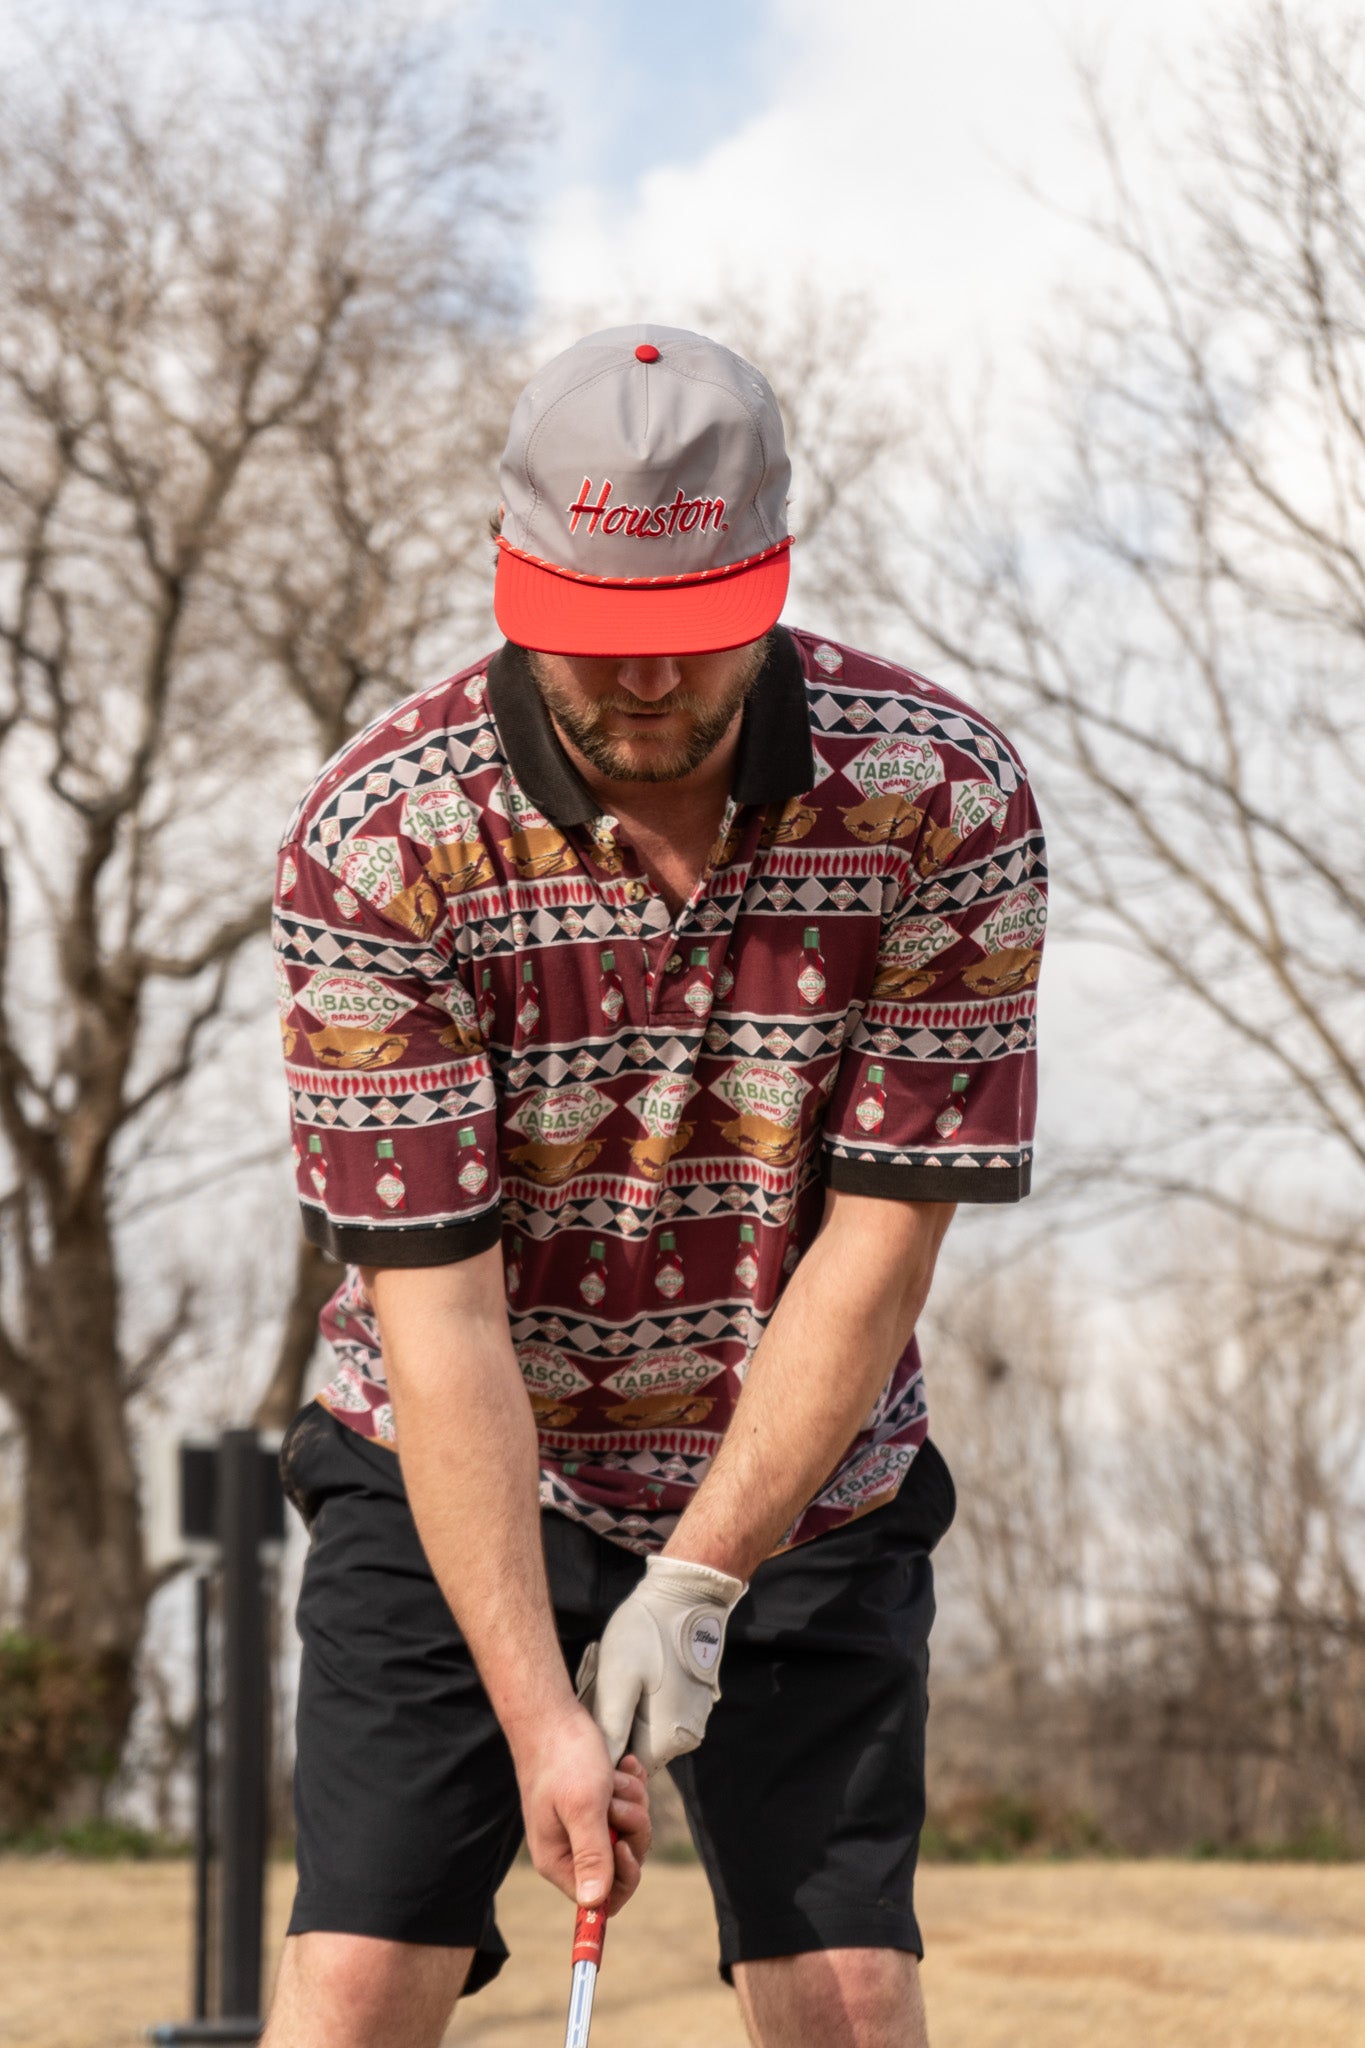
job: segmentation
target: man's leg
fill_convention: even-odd
[[[821,2048],[927,2048],[928,2038],[916,1956],[897,1950],[848,1947],[734,1965],[733,1978],[748,2032],[756,2048],[808,2048],[817,2041]]]
[[[437,2048],[473,1960],[474,1950],[387,1941],[364,1936],[314,1932],[286,1940],[262,2048]]]
[[[924,1751],[929,1637],[935,1604],[929,1552],[952,1517],[951,1479],[936,1450],[926,1449],[920,1486],[857,1522],[762,1564],[729,1623],[720,1697],[701,1747],[672,1765],[718,1908],[722,1972],[738,1985],[752,2038],[764,2048],[817,2041],[857,2048],[921,2048],[926,2035],[915,1960],[923,1949],[913,1903],[914,1869],[924,1813]]]
[[[521,1840],[520,1809],[510,1755],[470,1657],[421,1549],[394,1454],[362,1440],[319,1408],[311,1408],[287,1433],[282,1460],[286,1489],[309,1523],[311,1539],[296,1613],[302,1644],[294,1802],[299,1883],[266,2038],[272,2048],[414,2048],[438,2041],[462,1987],[471,1993],[495,1976],[506,1953],[493,1917],[492,1900]]]

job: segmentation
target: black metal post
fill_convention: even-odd
[[[283,1541],[283,1502],[272,1452],[251,1429],[226,1430],[216,1446],[181,1446],[181,1534],[199,1544],[217,1537],[219,1626],[214,1630],[211,1606],[212,1570],[196,1574],[195,1647],[197,1690],[193,2019],[149,2028],[149,2039],[163,2048],[255,2043],[260,2037],[265,1864],[268,1838],[268,1776],[271,1748],[265,1545]],[[214,1691],[218,1696],[217,1744],[214,1740]]]
[[[221,1859],[221,2014],[227,2018],[260,2019],[262,1950],[268,1799],[268,1678],[261,1550],[265,1515],[265,1497],[257,1432],[250,1429],[226,1430],[220,1442],[218,1472],[218,1518],[223,1561],[222,1580],[223,1676],[220,1827]]]
[[[211,1850],[209,1640],[210,1588],[207,1570],[195,1574],[196,1717],[195,1722],[195,1862],[193,2015],[196,2020],[206,2019],[208,2012],[209,1931],[209,1895]]]

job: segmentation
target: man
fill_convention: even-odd
[[[775,399],[756,370],[706,338],[653,325],[591,335],[548,364],[518,401],[504,458],[495,611],[508,643],[492,658],[382,714],[325,769],[292,821],[281,856],[276,943],[305,1228],[349,1266],[324,1319],[336,1370],[285,1442],[285,1477],[313,1532],[299,1607],[298,1893],[267,2042],[274,2048],[420,2048],[504,1960],[492,1899],[525,1830],[537,1869],[579,1901],[628,1899],[648,1841],[644,1773],[671,1766],[717,1901],[723,1968],[761,2047],[885,2048],[924,2041],[912,1883],[921,1818],[932,1547],[952,1516],[952,1482],[928,1435],[915,1326],[955,1203],[1018,1200],[1028,1189],[1034,1097],[1033,1002],[1045,905],[1042,837],[1022,767],[997,729],[919,676],[776,625],[788,585],[787,462]]]

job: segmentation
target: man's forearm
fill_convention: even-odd
[[[631,1758],[614,1772],[601,1732],[575,1697],[558,1641],[546,1578],[538,1498],[538,1453],[534,1420],[508,1327],[500,1245],[446,1268],[368,1270],[364,1276],[377,1311],[407,1493],[426,1557],[464,1635],[513,1755],[532,1860],[539,1872],[581,1905],[621,1906],[634,1890],[650,1835],[642,1770]]]
[[[413,1310],[409,1275],[380,1274],[373,1279],[406,1490],[428,1560],[472,1652],[492,1705],[515,1750],[521,1729],[543,1726],[545,1717],[572,1705],[573,1691],[557,1641],[545,1575],[538,1503],[538,1456],[534,1421],[500,1300],[474,1310],[464,1302],[455,1321],[436,1299]],[[410,1285],[401,1318],[385,1314],[385,1288],[393,1277]]]
[[[823,1228],[792,1275],[758,1348],[720,1451],[666,1547],[666,1553],[748,1579],[829,1476],[862,1426],[913,1330],[928,1293],[938,1250],[954,1205],[916,1204],[913,1234],[859,1243],[847,1228]]]

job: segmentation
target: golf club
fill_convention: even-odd
[[[588,2048],[589,2034],[597,1974],[601,1964],[607,1921],[606,1900],[599,1906],[578,1908],[573,1939],[571,1992],[564,2048]],[[613,1847],[619,1837],[614,1829],[610,1831]]]

